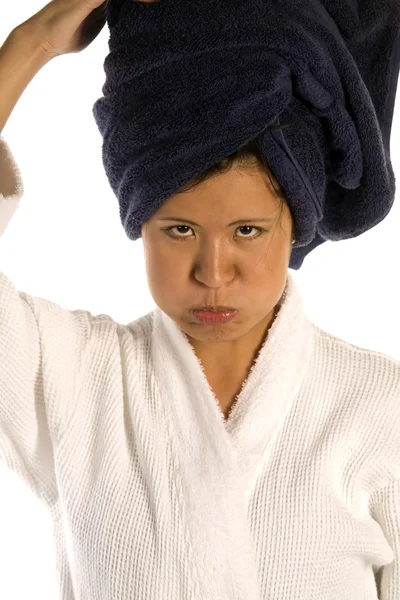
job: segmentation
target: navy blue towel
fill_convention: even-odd
[[[141,226],[171,196],[198,174],[254,139],[258,142],[263,158],[273,171],[286,195],[294,221],[296,243],[293,247],[289,268],[299,269],[308,253],[327,240],[335,241],[356,237],[380,223],[389,213],[395,198],[395,178],[390,157],[390,139],[400,64],[400,0],[160,0],[149,5],[132,0],[110,0],[107,9],[107,21],[110,29],[109,52],[104,64],[106,76],[102,97],[94,105],[93,114],[103,139],[102,157],[108,180],[119,202],[121,222],[130,240],[141,238]],[[296,124],[277,132],[266,128],[285,123]]]

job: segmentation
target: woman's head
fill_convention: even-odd
[[[251,345],[272,321],[274,310],[284,291],[295,231],[290,209],[275,177],[260,155],[257,143],[253,141],[195,178],[165,202],[141,228],[149,289],[156,304],[200,347],[211,349],[210,344],[228,342],[231,349],[247,340]],[[190,311],[194,306],[217,305],[237,308],[240,312],[231,323],[223,325],[201,325],[196,323]],[[232,223],[243,219],[244,223]]]

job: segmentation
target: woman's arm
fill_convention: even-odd
[[[23,28],[17,27],[8,37],[0,49],[0,135],[4,128],[14,108],[23,92],[34,77],[47,62],[51,59],[26,32]]]

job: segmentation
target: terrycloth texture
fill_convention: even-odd
[[[127,236],[133,241],[141,236],[141,226],[169,198],[196,175],[252,140],[257,138],[262,155],[272,168],[287,196],[294,220],[296,241],[289,266],[298,270],[309,252],[329,239],[334,241],[356,237],[381,222],[389,213],[395,197],[395,177],[390,158],[390,136],[400,64],[400,0],[215,0],[162,0],[152,5],[129,0],[111,0],[106,11],[110,29],[109,50],[104,65],[106,76],[102,97],[94,104],[93,113],[103,139],[103,161],[108,180],[120,204],[120,217]],[[265,127],[292,122],[296,125],[280,131],[266,131]]]
[[[84,310],[69,311],[49,301],[18,292],[6,275],[0,272],[0,460],[18,475],[47,506],[54,521],[54,533],[60,600],[378,600],[400,600],[400,363],[381,353],[358,347],[325,332],[307,319],[298,289],[290,273],[276,320],[226,423],[194,351],[180,328],[159,308],[125,326],[106,315],[95,316]],[[1,143],[0,182],[9,181],[8,189],[20,196],[16,166]],[[0,196],[0,218],[10,199]]]

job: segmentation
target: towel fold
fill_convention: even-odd
[[[129,0],[110,0],[107,9],[107,21],[110,29],[109,52],[104,64],[106,76],[102,97],[94,103],[93,114],[103,139],[102,156],[107,178],[119,202],[121,221],[129,240],[141,238],[141,226],[170,197],[197,175],[252,140],[257,139],[263,158],[271,168],[286,195],[294,221],[296,243],[293,247],[289,267],[298,270],[309,252],[327,240],[336,241],[356,237],[380,223],[389,213],[395,198],[395,177],[390,156],[390,138],[400,65],[400,2],[396,0],[232,0],[161,0],[150,4]],[[286,123],[295,125],[278,131],[266,128]]]

